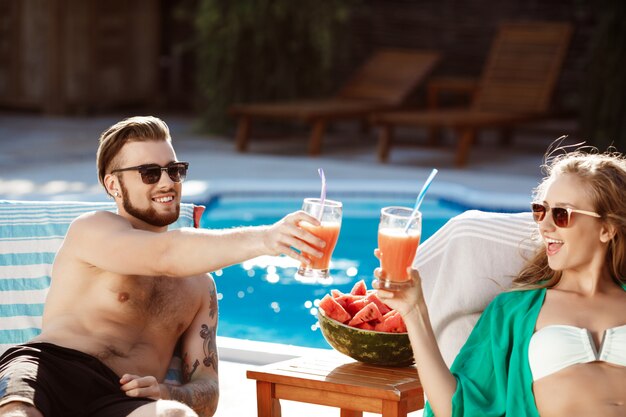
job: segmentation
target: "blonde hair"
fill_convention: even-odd
[[[584,147],[571,152],[553,156],[554,152],[549,153],[543,166],[546,172],[546,176],[534,191],[533,196],[537,202],[543,200],[548,186],[553,179],[561,175],[574,175],[584,184],[591,201],[593,208],[601,217],[601,221],[615,229],[615,236],[609,241],[606,261],[612,278],[623,286],[626,282],[626,160],[623,154],[611,150],[604,153],[599,153],[596,148]],[[529,260],[517,277],[513,281],[513,287],[517,289],[548,288],[557,284],[561,278],[561,272],[552,270],[548,265],[548,260],[545,250],[542,246],[533,258]],[[562,146],[554,151],[564,150]]]
[[[97,166],[99,182],[104,186],[104,178],[107,173],[118,167],[111,166],[115,158],[126,143],[141,141],[171,141],[169,129],[165,122],[158,118],[153,116],[135,116],[121,121],[110,127],[102,133],[99,139],[99,146],[97,152]]]

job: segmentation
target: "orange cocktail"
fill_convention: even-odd
[[[329,270],[329,266],[333,251],[336,245],[340,230],[342,218],[342,203],[335,201],[326,199],[322,202],[319,198],[305,198],[303,205],[302,210],[310,214],[314,217],[320,220],[320,226],[314,226],[307,222],[301,222],[300,226],[325,241],[327,245],[323,248],[318,248],[324,255],[320,258],[306,256],[312,262],[309,264],[301,264],[295,276],[301,278],[305,277],[326,278],[330,277]]]
[[[421,212],[413,213],[413,209],[401,207],[386,207],[381,210],[381,217],[378,234],[378,245],[380,253],[381,265],[382,270],[380,279],[382,288],[391,289],[397,289],[412,284],[407,269],[412,265],[421,237]]]
[[[307,222],[303,222],[299,225],[305,229],[326,242],[325,248],[316,248],[324,253],[321,258],[311,257],[304,255],[312,262],[308,265],[313,269],[318,270],[327,270],[329,267],[331,256],[336,245],[340,230],[340,223],[322,222],[321,226],[314,226]]]

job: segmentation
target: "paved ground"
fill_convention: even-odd
[[[436,150],[427,150],[417,147],[393,149],[390,164],[383,165],[376,162],[376,144],[374,136],[363,136],[350,126],[340,126],[327,137],[322,156],[315,158],[306,157],[306,133],[292,134],[281,139],[253,140],[248,154],[235,153],[232,138],[196,133],[192,119],[178,116],[164,117],[170,126],[179,159],[191,161],[191,169],[185,187],[185,200],[202,203],[210,193],[232,188],[249,189],[303,189],[319,190],[318,167],[324,167],[328,181],[329,195],[342,189],[375,191],[395,189],[417,193],[433,167],[440,171],[428,195],[451,194],[479,204],[486,200],[509,209],[525,209],[531,190],[540,178],[539,166],[547,145],[559,136],[573,131],[572,123],[549,123],[520,130],[509,147],[499,146],[490,133],[472,150],[467,168],[460,170],[453,167],[453,145]],[[96,180],[95,155],[99,133],[124,116],[117,115],[88,118],[56,118],[4,113],[0,113],[0,199],[47,200],[76,200],[93,201],[107,199]],[[222,361],[220,372],[222,393],[217,415],[221,417],[255,416],[256,405],[254,381],[245,379],[245,372],[251,365],[240,360]],[[286,402],[283,406],[283,415],[339,415],[336,410],[318,406],[307,406]],[[423,132],[400,132],[401,137],[423,142]]]
[[[492,193],[504,203],[512,199],[526,203],[531,188],[535,186],[540,176],[539,166],[547,145],[561,134],[572,130],[571,123],[547,125],[549,130],[525,130],[516,135],[511,146],[501,147],[489,132],[472,151],[467,168],[460,170],[452,166],[454,143],[442,148],[403,147],[393,148],[389,164],[379,164],[376,159],[376,135],[362,136],[349,125],[340,126],[327,136],[322,156],[315,158],[306,156],[306,132],[300,132],[281,139],[261,139],[252,141],[249,154],[235,153],[232,138],[196,133],[192,119],[178,116],[165,117],[171,128],[179,159],[191,161],[191,168],[185,188],[185,198],[189,201],[200,201],[213,191],[231,187],[256,188],[261,187],[284,188],[287,182],[289,186],[318,188],[317,167],[324,167],[329,185],[329,193],[343,188],[415,190],[415,194],[433,167],[441,170],[431,189],[433,193],[455,191],[467,198],[480,191],[483,197]],[[95,155],[98,136],[104,129],[124,116],[119,115],[90,118],[58,118],[0,113],[0,198],[27,199],[59,199],[102,200],[106,198],[96,182]],[[399,132],[401,138],[424,142],[422,131]]]

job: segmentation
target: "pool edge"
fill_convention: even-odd
[[[225,361],[249,364],[252,365],[264,365],[277,362],[304,356],[313,356],[317,357],[337,353],[332,348],[327,349],[304,347],[300,346],[235,338],[223,336],[217,336],[217,342],[219,357],[220,361]]]

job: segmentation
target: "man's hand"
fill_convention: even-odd
[[[141,397],[150,398],[156,400],[162,398],[159,384],[157,380],[154,376],[146,376],[142,377],[135,375],[125,374],[120,378],[121,390],[125,392],[128,397]]]
[[[319,258],[324,254],[317,248],[322,248],[326,245],[325,241],[317,237],[300,226],[300,223],[304,221],[318,227],[320,223],[316,218],[303,211],[298,211],[288,215],[268,228],[265,232],[263,241],[269,255],[278,255],[283,254],[302,262],[307,263],[311,262],[304,256],[295,250],[306,253]]]

